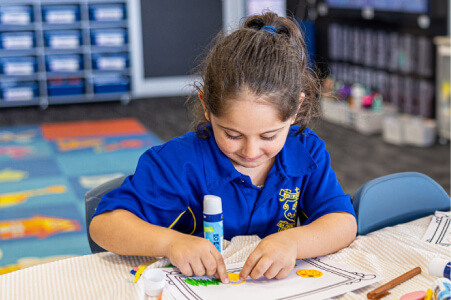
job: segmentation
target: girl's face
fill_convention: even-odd
[[[294,117],[282,122],[279,117],[278,112],[273,106],[256,101],[256,96],[247,92],[243,92],[238,95],[237,100],[230,99],[230,104],[228,109],[221,117],[217,117],[211,114],[209,116],[214,133],[215,139],[220,149],[232,162],[237,169],[246,168],[254,168],[263,167],[273,163],[273,159],[280,151],[283,147],[287,137],[290,125],[294,122]]]

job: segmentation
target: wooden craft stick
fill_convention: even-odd
[[[381,286],[368,293],[367,296],[368,299],[372,299],[379,298],[378,296],[379,294],[386,293],[388,290],[413,277],[416,275],[421,273],[421,267],[417,267],[405,273],[400,276]]]

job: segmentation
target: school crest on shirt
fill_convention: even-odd
[[[300,189],[296,187],[293,193],[290,189],[281,189],[279,193],[280,199],[279,197],[279,202],[283,202],[282,207],[284,210],[284,215],[285,219],[280,220],[277,224],[277,227],[279,227],[278,231],[282,231],[291,228],[295,226],[296,218],[297,207],[300,193]]]

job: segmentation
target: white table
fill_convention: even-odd
[[[133,283],[133,277],[130,273],[131,269],[151,258],[145,257],[118,256],[112,253],[100,253],[98,254],[69,258],[20,270],[0,276],[0,299],[132,299],[138,299],[142,298],[138,285]],[[392,227],[388,227],[364,236],[358,236],[350,246],[329,256],[330,259],[346,263],[358,269],[374,273],[384,278],[378,283],[355,291],[339,297],[337,299],[365,299],[368,292],[409,270],[417,266],[422,267],[423,273],[390,290],[391,295],[384,299],[396,299],[409,292],[432,288],[433,283],[436,278],[429,275],[427,271],[427,267],[430,260],[435,257],[450,259],[450,249],[445,247],[420,241],[431,221],[431,215],[411,222]],[[227,243],[223,254],[226,264],[244,261],[260,240],[255,236],[240,236]],[[167,294],[162,298],[170,298]]]

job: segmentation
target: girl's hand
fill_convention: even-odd
[[[209,240],[195,236],[184,234],[177,234],[168,247],[167,256],[173,265],[177,267],[185,276],[203,276],[203,275],[219,277],[222,283],[229,283],[228,275],[222,255]]]
[[[257,279],[264,275],[268,280],[273,278],[280,279],[285,278],[293,268],[294,268],[297,254],[297,247],[295,242],[290,236],[288,230],[270,235],[263,239],[253,252],[250,255],[246,261],[239,275],[241,280],[245,280],[249,275],[253,279]]]

